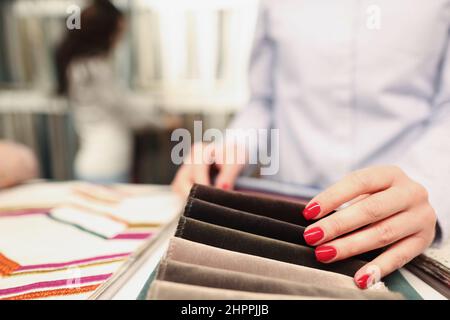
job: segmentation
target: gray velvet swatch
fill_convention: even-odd
[[[341,288],[330,286],[321,286],[306,284],[257,275],[221,269],[195,265],[171,260],[163,260],[160,265],[157,274],[157,280],[161,280],[214,288],[274,294],[295,295],[314,297],[322,297],[340,299],[401,299],[401,295],[388,292],[379,293],[369,290],[365,290]]]
[[[197,286],[165,281],[154,280],[147,294],[147,300],[304,300],[317,299],[326,300],[326,298],[311,297],[288,295],[269,294],[232,290]]]
[[[352,277],[340,274],[287,263],[270,259],[223,249],[199,243],[176,237],[173,237],[170,242],[166,255],[167,259],[193,264],[242,272],[264,276],[269,275],[280,279],[292,281],[300,283],[322,286],[333,286],[352,289],[358,289]]]

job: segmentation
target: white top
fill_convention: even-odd
[[[358,0],[266,0],[262,2],[251,61],[250,81],[251,87],[251,100],[234,121],[232,128],[279,128],[279,151],[280,169],[275,179],[315,188],[318,192],[356,169],[377,164],[397,164],[410,176],[428,188],[431,203],[437,213],[439,224],[447,239],[450,229],[450,201],[448,184],[450,180],[450,54],[449,46],[450,0],[378,0],[374,1]]]

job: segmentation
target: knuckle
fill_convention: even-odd
[[[393,165],[389,166],[389,168],[391,171],[393,175],[398,176],[405,176],[405,172],[400,167],[396,165]]]
[[[409,262],[409,260],[410,260],[408,256],[404,254],[397,254],[393,259],[393,265],[394,269],[398,269],[402,268],[405,264]]]
[[[380,224],[376,226],[377,241],[378,243],[381,247],[384,247],[394,242],[395,238],[395,234],[392,228],[392,227],[387,224]]]
[[[330,189],[331,190],[326,190],[322,192],[322,193],[315,197],[313,201],[319,203],[321,207],[322,211],[321,213],[328,208],[336,208],[338,205],[339,194],[334,190]]]
[[[420,221],[424,227],[431,226],[433,226],[434,227],[437,222],[437,216],[435,211],[432,207],[428,205],[423,209],[419,211],[420,217]]]
[[[338,217],[334,217],[330,219],[328,223],[329,223],[329,229],[331,233],[331,236],[337,236],[342,234],[344,230],[344,228],[341,219]]]
[[[365,201],[361,202],[360,207],[361,205],[361,212],[371,220],[369,221],[378,221],[382,217],[383,213],[382,207],[380,203],[380,202],[368,199]]]
[[[366,171],[359,170],[350,174],[349,178],[352,184],[356,186],[357,188],[362,190],[366,190],[370,189],[371,184],[370,180],[365,172]]]
[[[437,221],[437,216],[435,211],[430,205],[428,216],[429,214],[430,220],[430,224],[434,227],[436,225]]]
[[[421,233],[416,236],[416,238],[421,248],[427,248],[432,241],[433,238],[431,237],[429,233]]]
[[[408,185],[410,186],[407,188],[409,196],[413,199],[415,199],[419,201],[423,201],[428,199],[428,193],[425,187],[424,188],[421,184],[414,182]]]

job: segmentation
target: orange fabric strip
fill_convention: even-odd
[[[8,259],[7,257],[0,253],[0,275],[4,276],[10,274],[19,268],[20,268],[20,265],[12,260]]]
[[[50,290],[33,292],[14,296],[8,297],[0,300],[23,300],[43,298],[47,297],[58,296],[78,294],[93,291],[98,288],[100,284],[91,285],[82,287],[74,288],[67,288]]]
[[[112,263],[126,260],[127,259],[119,258],[121,259],[116,259],[112,260],[97,262],[89,264],[84,265],[72,266],[60,268],[44,270],[29,271],[12,273],[7,276],[9,277],[20,276],[24,275],[37,274],[46,273],[57,272],[63,270],[78,269],[83,268],[87,268],[95,266],[103,265]]]

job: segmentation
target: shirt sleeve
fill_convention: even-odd
[[[236,116],[231,123],[229,128],[236,129],[266,129],[270,127],[271,119],[271,110],[273,99],[273,85],[272,80],[273,70],[273,45],[268,35],[268,30],[269,26],[266,7],[263,1],[260,6],[259,11],[250,61],[249,79],[250,93],[250,101]]]
[[[447,47],[442,59],[438,75],[436,93],[433,103],[432,116],[428,119],[424,125],[424,132],[408,152],[403,155],[398,164],[411,178],[420,183],[427,188],[429,195],[429,200],[436,213],[438,220],[438,225],[435,243],[439,245],[449,237],[450,231],[450,188],[448,187],[450,183],[450,45],[447,39]]]

